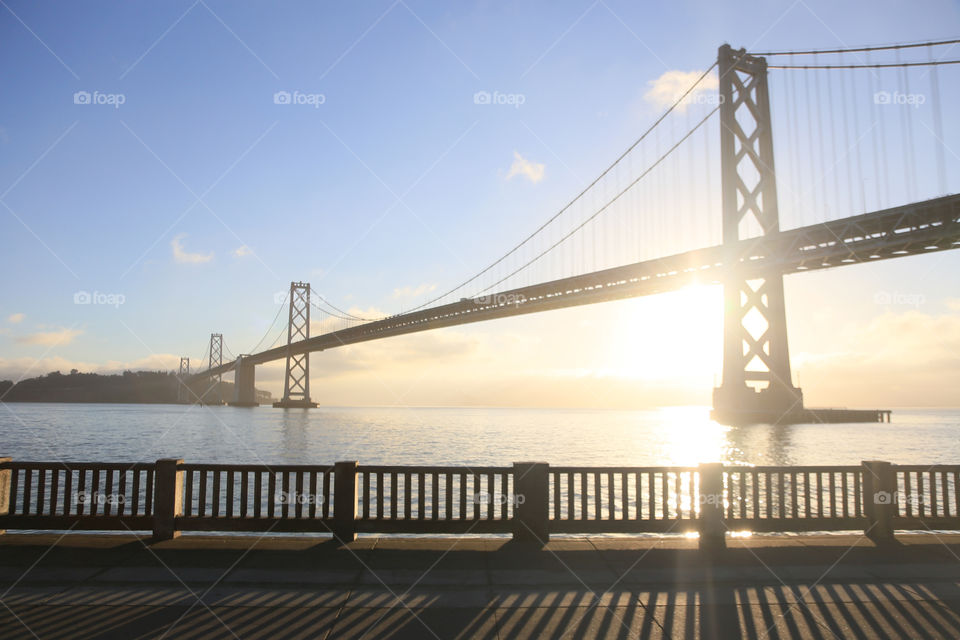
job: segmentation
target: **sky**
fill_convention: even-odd
[[[723,42],[755,51],[837,47],[950,38],[959,31],[960,7],[956,2],[673,2],[349,2],[32,2],[5,0],[0,5],[0,63],[7,96],[0,106],[0,212],[0,379],[18,379],[57,370],[175,369],[184,355],[197,367],[211,332],[221,332],[231,353],[250,352],[279,312],[275,294],[300,279],[337,306],[362,315],[395,314],[452,287],[493,261],[559,209],[654,121],[683,79],[710,66]],[[668,294],[434,331],[313,354],[311,364],[312,399],[326,405],[633,407],[708,403],[721,369],[721,291],[705,285]],[[957,406],[960,402],[960,257],[949,252],[786,277],[786,303],[794,377],[813,406]],[[948,168],[957,168],[960,140],[949,99],[944,110],[944,153]],[[280,395],[283,377],[282,362],[257,368],[257,386]],[[784,212],[800,202],[786,168],[780,181]],[[921,183],[937,173],[927,155],[917,159]],[[774,142],[784,153],[803,152],[787,132]],[[944,68],[940,78],[956,88],[956,72]],[[960,191],[952,171],[945,191]],[[908,111],[886,112],[894,122]]]

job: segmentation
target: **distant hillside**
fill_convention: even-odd
[[[8,380],[0,381],[0,395],[4,402],[65,402],[88,403],[178,403],[178,382],[175,372],[157,371],[125,371],[121,374],[105,375],[73,371],[66,375],[56,371],[39,377],[22,380],[16,383]],[[233,396],[233,383],[221,382],[222,399],[229,401]],[[258,399],[262,402],[269,402],[271,393],[257,389]],[[217,397],[216,389],[212,389],[205,394],[211,401]]]

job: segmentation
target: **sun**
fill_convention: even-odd
[[[610,369],[620,377],[642,380],[667,381],[696,384],[719,373],[722,359],[723,307],[722,287],[714,285],[691,285],[676,291],[625,301],[613,335],[608,356]]]

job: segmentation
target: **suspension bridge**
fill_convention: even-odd
[[[940,83],[940,69],[953,70],[960,59],[946,59],[960,39],[843,49],[752,53],[722,45],[716,62],[698,77],[627,150],[546,222],[488,267],[412,310],[382,318],[363,318],[312,294],[308,283],[292,282],[287,297],[286,343],[240,354],[225,362],[223,334],[211,334],[205,371],[191,373],[187,357],[180,362],[183,400],[218,403],[221,375],[234,373],[234,406],[256,406],[255,366],[274,361],[286,360],[284,393],[278,407],[310,407],[309,354],[372,340],[520,315],[673,291],[695,283],[715,283],[724,286],[723,382],[713,392],[713,417],[725,423],[889,421],[889,410],[808,409],[791,375],[783,285],[784,275],[960,249],[960,195],[949,195],[959,169],[946,141],[960,136],[953,121],[943,122],[941,104],[953,99],[960,82]],[[321,313],[320,335],[311,335],[311,308]]]

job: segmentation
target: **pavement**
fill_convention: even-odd
[[[157,544],[135,535],[7,533],[0,537],[0,638],[550,638],[960,638],[960,534],[899,535],[897,546],[878,547],[860,535],[757,536],[729,539],[727,550],[710,553],[697,551],[697,541],[683,538],[601,537],[555,538],[544,549],[495,538],[459,537],[434,538],[366,537],[344,547],[317,537],[187,536]]]

